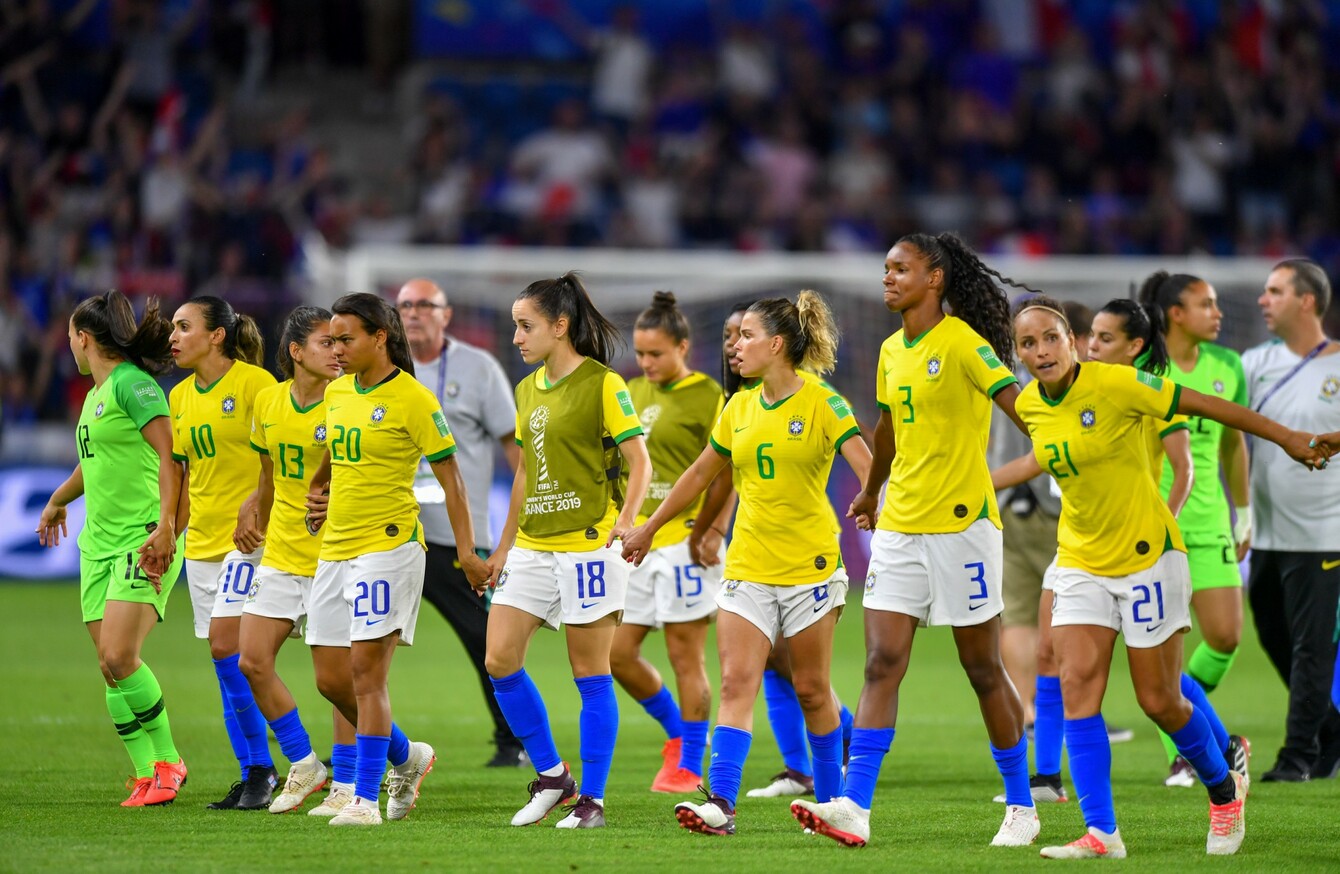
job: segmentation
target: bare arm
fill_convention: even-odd
[[[727,532],[735,508],[737,496],[734,490],[730,468],[724,468],[709,485],[703,504],[696,517],[688,539],[690,555],[694,563],[703,566],[713,566],[720,563],[720,549]]]
[[[246,553],[252,552],[263,544],[273,505],[274,490],[273,471],[273,462],[269,454],[260,454],[260,472],[256,489],[239,510],[238,522],[233,537],[234,542],[238,549]]]
[[[858,527],[867,530],[873,529],[878,517],[879,494],[889,476],[892,463],[896,454],[893,423],[889,410],[882,410],[876,423],[871,447],[873,451],[861,492],[855,497],[846,515],[856,520]]]
[[[612,545],[614,539],[620,538],[634,527],[636,518],[644,501],[649,487],[652,469],[645,437],[637,436],[625,440],[619,447],[622,455],[629,465],[629,477],[623,507],[607,540],[606,547]]]
[[[993,399],[997,406],[1011,419],[1022,434],[1029,437],[1029,430],[1015,409],[1015,404],[1022,391],[1016,382],[997,392]]]
[[[497,581],[506,563],[507,556],[515,541],[519,525],[519,516],[527,485],[527,473],[525,457],[523,452],[519,457],[515,473],[507,517],[500,535],[498,546],[488,560],[492,580]]]
[[[1034,454],[1030,452],[1016,458],[991,471],[992,487],[997,492],[1012,488],[1026,482],[1043,473],[1041,466]]]
[[[1168,506],[1174,517],[1179,516],[1190,494],[1194,478],[1193,465],[1190,443],[1190,432],[1186,429],[1182,428],[1165,435],[1161,440],[1173,474],[1173,479],[1167,499]]]
[[[506,461],[513,472],[517,470],[522,455],[520,446],[518,446],[515,440],[515,432],[513,431],[499,438]]]
[[[161,590],[161,577],[173,560],[176,548],[176,536],[175,525],[182,482],[181,469],[172,454],[172,434],[169,417],[165,415],[153,418],[141,428],[141,435],[159,457],[158,477],[160,504],[159,517],[155,527],[138,551],[140,555],[139,564],[149,578],[156,591]]]
[[[53,492],[41,514],[36,531],[39,537],[39,543],[45,547],[53,547],[59,544],[61,537],[68,537],[67,522],[67,505],[84,494],[84,484],[81,467],[77,464],[70,476]]]
[[[664,501],[644,524],[633,529],[623,536],[623,556],[638,565],[649,551],[651,541],[657,531],[667,522],[682,513],[712,482],[729,463],[729,458],[708,445],[673,486]]]
[[[453,455],[431,463],[432,470],[445,495],[445,505],[458,547],[458,555],[461,566],[471,586],[481,593],[486,588],[492,576],[488,565],[473,552],[475,538],[468,496],[456,459]]]
[[[1227,426],[1277,444],[1292,458],[1310,467],[1318,466],[1327,459],[1327,448],[1310,435],[1290,429],[1245,407],[1183,387],[1180,391],[1178,406],[1176,411],[1190,416],[1201,416],[1215,420]]]

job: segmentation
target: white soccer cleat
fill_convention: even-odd
[[[999,830],[991,842],[991,846],[1008,847],[1030,846],[1040,833],[1040,823],[1036,808],[1017,805],[1009,805]]]
[[[720,836],[730,836],[735,834],[735,812],[724,799],[699,788],[705,794],[701,800],[680,802],[675,805],[676,819],[682,828],[696,833]]]
[[[1089,828],[1081,838],[1063,846],[1044,847],[1039,854],[1044,858],[1055,859],[1090,859],[1097,858],[1126,859],[1126,850],[1120,836],[1119,829],[1108,835],[1095,828]]]
[[[404,819],[415,805],[423,781],[435,762],[435,752],[431,746],[422,742],[412,742],[407,760],[402,765],[390,767],[387,774],[387,784],[388,798],[386,809],[386,818],[390,820]]]
[[[273,800],[268,809],[273,814],[285,813],[301,807],[308,797],[321,790],[327,782],[327,770],[324,764],[314,756],[310,756],[312,760],[309,764],[296,763],[291,766],[282,793]]]
[[[1237,852],[1245,836],[1245,802],[1247,795],[1247,782],[1243,775],[1235,771],[1230,771],[1235,787],[1235,796],[1233,800],[1223,805],[1210,804],[1210,830],[1207,836],[1206,853],[1212,855],[1231,855]]]
[[[374,826],[382,824],[382,819],[377,802],[355,797],[353,801],[346,805],[340,813],[329,821],[331,826]]]
[[[575,800],[578,795],[576,783],[565,764],[563,773],[551,777],[540,775],[528,785],[530,800],[512,817],[511,826],[529,826],[544,820],[550,812],[562,804]]]
[[[750,790],[746,793],[747,797],[761,798],[780,797],[790,797],[814,794],[813,779],[790,769],[785,769],[772,777],[768,785],[760,788]]]
[[[1198,779],[1191,764],[1183,757],[1178,755],[1171,764],[1168,776],[1165,778],[1164,785],[1170,787],[1191,788],[1197,785]]]
[[[354,800],[354,784],[343,784],[331,782],[329,793],[320,805],[308,811],[309,816],[330,818],[339,815],[344,808]]]
[[[845,797],[838,797],[831,801],[822,803],[799,799],[792,801],[790,808],[793,817],[809,832],[826,836],[846,846],[853,847],[864,847],[868,841],[870,834],[870,812],[859,807],[856,803]]]

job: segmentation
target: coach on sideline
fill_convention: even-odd
[[[1317,760],[1340,722],[1329,701],[1336,650],[1334,638],[1340,583],[1340,473],[1332,467],[1311,472],[1265,441],[1252,441],[1250,478],[1253,527],[1248,596],[1262,647],[1289,688],[1285,741],[1273,768],[1262,776],[1265,781],[1296,782],[1333,775],[1333,763]],[[1321,322],[1331,298],[1330,282],[1321,267],[1308,259],[1283,260],[1271,272],[1258,302],[1268,328],[1277,338],[1247,351],[1242,358],[1252,408],[1288,427],[1319,433],[1340,430],[1340,343],[1326,339]]]
[[[488,503],[493,479],[495,449],[500,444],[513,471],[518,464],[519,450],[514,439],[516,411],[512,388],[499,362],[489,353],[446,334],[453,312],[442,289],[428,279],[411,279],[400,288],[396,305],[403,321],[419,381],[437,396],[457,445],[458,466],[466,485],[476,540],[472,547],[486,557],[494,545],[489,523]],[[496,754],[487,764],[493,767],[529,765],[529,759],[499,709],[484,665],[486,632],[490,597],[480,597],[470,585],[458,561],[458,548],[447,516],[443,494],[430,471],[422,464],[415,488],[427,549],[423,596],[434,605],[456,632],[477,671],[495,727]]]

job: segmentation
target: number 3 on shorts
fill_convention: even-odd
[[[968,601],[975,601],[987,599],[988,595],[987,585],[985,577],[985,566],[983,562],[969,562],[964,565],[964,569],[975,571],[969,582],[976,583],[978,587],[977,591],[968,596]]]

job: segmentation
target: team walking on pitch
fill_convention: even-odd
[[[852,847],[867,844],[877,779],[895,738],[899,695],[918,625],[949,625],[1004,786],[1005,814],[992,845],[1029,846],[1041,833],[1036,801],[1060,800],[1060,746],[1064,739],[1087,830],[1077,841],[1041,850],[1046,858],[1124,857],[1113,805],[1109,740],[1100,712],[1117,634],[1124,635],[1137,702],[1166,736],[1174,781],[1203,783],[1210,798],[1209,854],[1235,853],[1244,836],[1249,744],[1226,730],[1207,697],[1230,666],[1241,629],[1241,591],[1222,569],[1250,539],[1244,432],[1270,442],[1315,471],[1340,447],[1340,435],[1294,432],[1241,405],[1241,364],[1218,346],[1214,290],[1196,277],[1154,275],[1136,302],[1115,299],[1096,316],[1090,360],[1079,362],[1065,311],[1047,296],[1025,295],[1012,311],[1003,278],[952,235],[909,234],[886,255],[883,303],[903,324],[880,348],[876,391],[879,413],[868,443],[847,400],[822,379],[837,363],[839,330],[823,297],[811,291],[739,305],[727,320],[721,383],[689,368],[690,330],[671,293],[659,292],[634,325],[633,346],[642,375],[627,383],[609,367],[622,339],[574,274],[532,282],[512,304],[513,342],[532,371],[515,387],[514,478],[506,521],[491,555],[480,549],[452,423],[443,412],[449,346],[441,346],[437,389],[417,379],[406,324],[420,347],[428,307],[450,310],[436,285],[417,279],[402,289],[399,311],[376,294],[347,294],[328,310],[301,306],[286,320],[277,356],[284,383],[265,372],[256,324],[216,297],[192,298],[168,322],[151,301],[138,324],[128,301],[115,291],[80,304],[69,325],[76,363],[95,380],[76,429],[80,463],[44,509],[38,533],[44,545],[65,537],[65,505],[85,494],[88,520],[80,536],[82,609],[106,682],[108,711],[136,769],[126,807],[170,803],[187,779],[157,680],[138,655],[184,564],[199,638],[207,638],[240,779],[213,808],[296,810],[323,788],[329,793],[310,813],[338,825],[380,825],[384,773],[389,820],[407,816],[437,755],[394,723],[386,682],[397,646],[412,645],[425,584],[424,482],[441,497],[464,596],[477,599],[488,630],[475,657],[499,719],[497,764],[531,764],[537,773],[511,825],[534,825],[565,804],[558,828],[602,828],[619,720],[616,681],[666,733],[652,792],[704,794],[673,807],[680,826],[699,833],[731,836],[760,688],[785,768],[755,795],[800,795],[789,811],[804,828]],[[1037,697],[1038,773],[1030,782],[1024,706],[1001,661],[1002,537],[995,492],[1047,472],[1062,493],[1057,555],[1045,583]],[[864,593],[865,681],[854,716],[831,689],[832,641],[849,589],[827,486],[835,455],[844,457],[863,486],[845,514],[874,535]],[[579,780],[557,750],[544,697],[525,669],[530,642],[540,628],[562,629],[580,702]],[[285,640],[302,635],[311,649],[317,687],[332,706],[334,749],[322,763],[274,660]],[[992,472],[985,451],[993,404],[1031,440],[1032,452]],[[722,674],[707,769],[711,700],[704,648],[714,620]],[[675,693],[641,651],[653,631],[663,629]],[[1193,608],[1207,634],[1184,669],[1181,643]],[[165,398],[153,378],[175,361],[192,374]],[[1229,524],[1216,466],[1221,459],[1241,522]],[[272,731],[290,767],[281,791],[266,734]],[[1182,525],[1193,504],[1205,507],[1203,528]],[[1032,379],[1022,390],[1013,370],[1016,353]],[[452,620],[466,641],[471,610]]]

